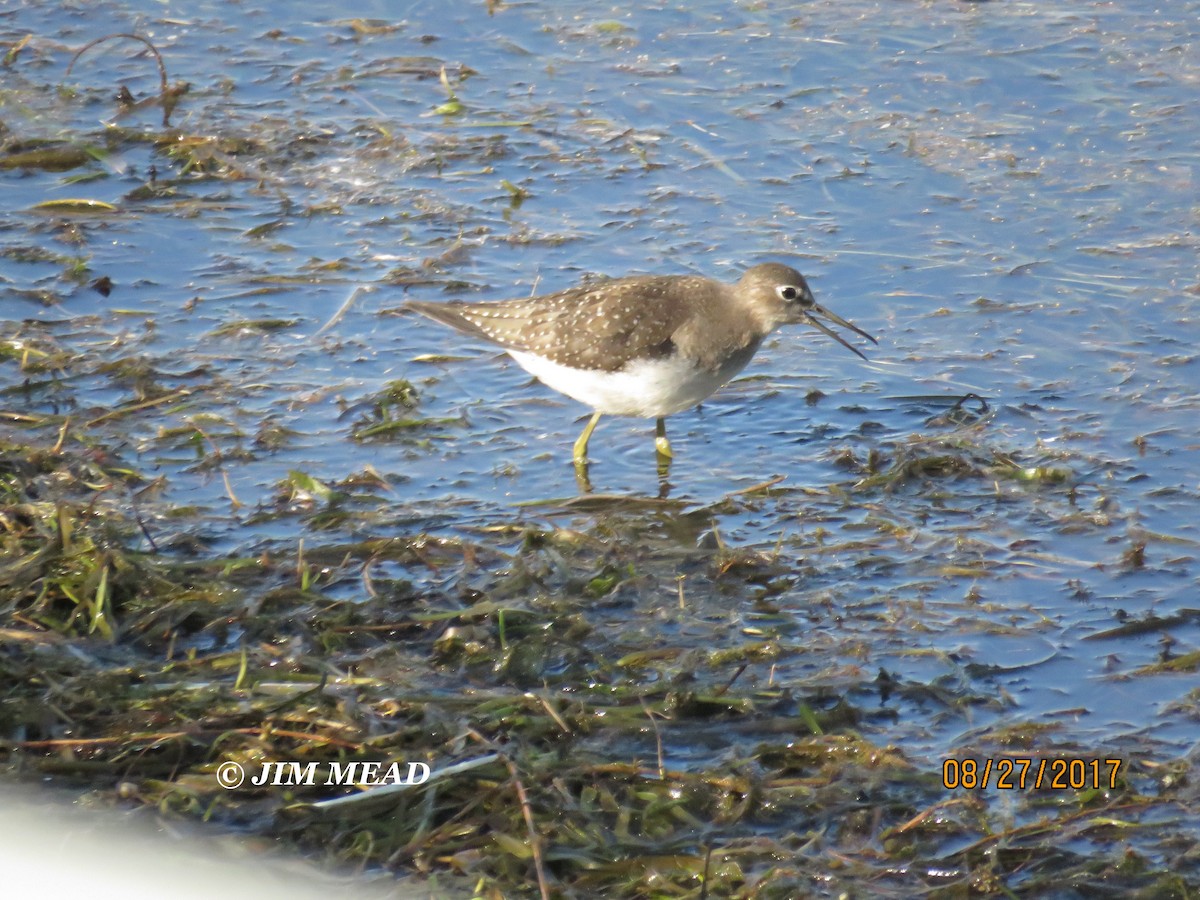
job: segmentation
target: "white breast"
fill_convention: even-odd
[[[752,357],[757,348],[757,344],[734,355],[715,372],[697,365],[678,355],[632,362],[615,372],[571,368],[525,352],[509,350],[510,356],[525,369],[548,386],[602,413],[643,417],[663,417],[697,405],[741,371]]]

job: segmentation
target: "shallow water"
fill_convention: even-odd
[[[1015,719],[1052,722],[1087,755],[1154,743],[1170,758],[1196,743],[1192,674],[1137,674],[1163,654],[1195,651],[1198,620],[1090,641],[1128,619],[1197,609],[1197,303],[1200,296],[1196,121],[1200,3],[1151,12],[1107,4],[936,3],[664,4],[636,11],[590,4],[407,5],[399,22],[387,3],[368,13],[398,27],[363,33],[316,5],[247,4],[28,4],[0,18],[0,40],[37,35],[0,95],[9,136],[52,138],[115,119],[114,83],[145,97],[157,85],[151,61],[121,42],[95,48],[74,66],[72,99],[52,91],[78,45],[105,32],[138,30],[155,40],[174,78],[192,83],[171,122],[185,134],[242,138],[205,158],[221,177],[178,179],[167,197],[130,199],[153,164],[164,176],[173,166],[144,143],[71,172],[0,172],[0,287],[7,335],[41,336],[110,360],[149,354],[165,384],[194,392],[184,405],[114,425],[137,468],[169,479],[168,502],[199,507],[195,528],[215,552],[248,553],[304,537],[301,519],[268,515],[290,469],[333,483],[372,466],[392,485],[378,519],[380,531],[468,534],[509,519],[577,528],[647,527],[643,508],[578,506],[569,452],[586,410],[536,384],[496,351],[401,311],[404,299],[497,299],[568,287],[588,275],[689,271],[732,280],[751,263],[779,259],[804,270],[819,301],[881,339],[865,364],[817,333],[779,332],[735,383],[668,424],[676,454],[667,493],[703,525],[650,527],[660,545],[697,549],[714,529],[727,545],[795,562],[789,587],[771,598],[788,622],[810,622],[771,677],[785,683],[850,667],[861,699],[880,668],[903,680],[951,683],[996,701],[955,711],[915,701],[863,724],[876,738],[937,759],[991,724]],[[864,488],[862,463],[873,450],[891,460],[937,441],[1058,471],[1062,479],[935,473]],[[594,489],[604,496],[656,497],[651,423],[607,418],[592,439]],[[349,432],[364,403],[397,378],[419,389],[418,416],[447,421],[394,441],[355,442]],[[94,370],[72,386],[84,416],[132,399],[131,381]],[[725,615],[732,644],[762,613],[736,590],[727,609],[698,597],[696,615]],[[115,282],[108,298],[66,278],[61,260],[30,259],[29,249],[86,257],[90,273]],[[224,457],[228,487],[170,427],[199,423]],[[968,391],[987,397],[989,414],[969,426],[930,422]],[[80,196],[116,204],[113,214],[32,213],[37,202]],[[8,409],[56,411],[51,390],[5,397]],[[666,608],[677,588],[663,573],[636,609]],[[265,423],[296,432],[277,450],[254,447]],[[777,491],[729,505],[727,495],[781,476]],[[626,627],[629,609],[596,609],[597,626]],[[245,319],[285,319],[268,332],[227,330]],[[156,129],[153,109],[114,120],[126,127]],[[667,614],[634,617],[641,627],[688,628]],[[446,115],[441,66],[463,111]]]

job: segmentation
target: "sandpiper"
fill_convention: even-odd
[[[780,326],[800,322],[814,327],[865,359],[864,355],[816,317],[822,317],[877,344],[876,338],[816,303],[803,275],[786,265],[769,263],[751,267],[734,286],[695,275],[625,277],[530,298],[483,303],[410,301],[409,307],[450,327],[501,346],[521,366],[551,388],[591,407],[595,411],[574,445],[575,466],[586,466],[588,441],[602,414],[656,418],[656,450],[667,461],[673,456],[665,431],[665,417],[700,403],[745,368],[765,338]]]

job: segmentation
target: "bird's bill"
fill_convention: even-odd
[[[816,317],[820,315],[837,325],[850,330],[874,343],[878,343],[877,339],[847,320],[817,304],[813,304],[805,313],[805,322],[832,338],[851,351],[865,360],[867,358],[860,350],[848,343],[845,339]]]

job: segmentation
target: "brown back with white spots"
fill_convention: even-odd
[[[632,359],[652,359],[679,353],[693,359],[697,366],[714,370],[731,354],[756,344],[787,318],[771,307],[780,303],[775,288],[780,283],[804,284],[800,274],[782,265],[770,264],[751,268],[735,287],[700,276],[634,276],[530,298],[477,304],[458,301],[446,304],[410,302],[412,309],[465,333],[480,337],[505,348],[535,353],[567,367],[613,372],[621,369]]]

